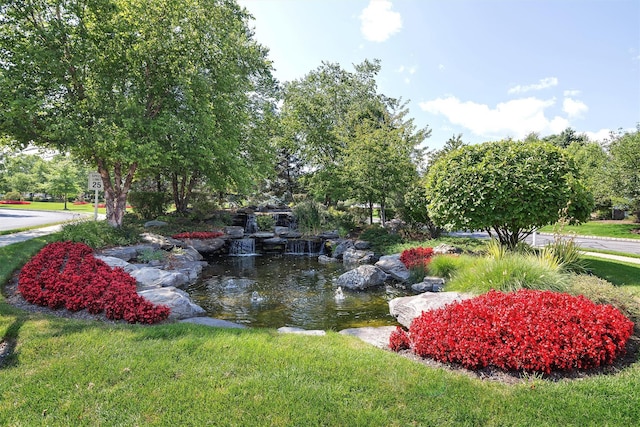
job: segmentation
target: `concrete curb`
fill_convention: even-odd
[[[560,235],[566,238],[576,237],[574,238],[581,238],[599,240],[622,241],[627,242],[636,243],[640,244],[640,239],[619,238],[615,237],[593,236],[581,235],[565,234]],[[543,236],[554,236],[554,233],[543,233],[539,232],[536,234]]]

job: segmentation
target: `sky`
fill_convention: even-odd
[[[300,79],[326,61],[340,64],[347,72],[366,59],[380,59],[382,68],[377,78],[379,93],[409,101],[410,116],[418,127],[428,127],[433,133],[425,142],[430,149],[438,149],[452,136],[462,134],[462,140],[472,144],[509,138],[521,139],[531,132],[544,136],[558,134],[568,127],[597,141],[603,141],[613,129],[633,130],[640,121],[640,0],[239,0],[252,15],[256,40],[267,48],[275,69],[274,76],[282,82]]]

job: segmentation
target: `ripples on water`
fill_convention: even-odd
[[[193,300],[207,311],[209,316],[255,327],[267,327],[276,328],[288,326],[310,329],[339,330],[352,327],[393,325],[397,324],[389,314],[388,303],[390,299],[408,294],[405,290],[389,285],[383,286],[365,291],[353,291],[343,290],[344,299],[336,298],[335,279],[345,271],[341,264],[320,265],[315,257],[281,255],[277,256],[224,257],[211,259],[200,280],[187,289]]]

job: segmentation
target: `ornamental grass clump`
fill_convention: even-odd
[[[111,269],[106,263],[94,257],[92,249],[85,244],[66,241],[52,243],[46,246],[24,266],[19,275],[18,290],[28,302],[54,309],[65,308],[71,311],[86,309],[89,313],[96,314],[104,311],[107,318],[115,320],[123,319],[130,323],[154,323],[167,319],[171,311],[167,306],[153,304],[136,293],[136,280],[120,268]]]
[[[479,369],[489,366],[494,366],[507,371],[542,372],[584,370],[610,364],[618,357],[624,354],[627,342],[633,332],[633,323],[611,305],[598,305],[584,297],[539,290],[521,290],[507,293],[493,291],[472,299],[454,303],[441,309],[424,312],[411,323],[408,336],[412,351],[421,357],[430,358],[443,362],[457,363],[468,369]],[[404,341],[402,337],[395,336],[393,344]]]

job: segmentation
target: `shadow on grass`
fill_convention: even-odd
[[[26,315],[19,315],[7,329],[4,335],[0,341],[0,370],[17,364],[18,358],[15,350],[18,340],[19,332],[26,319]]]

